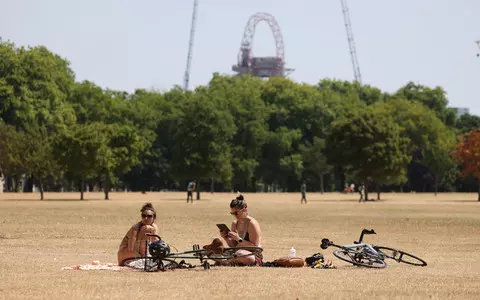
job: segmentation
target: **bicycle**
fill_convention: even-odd
[[[210,269],[210,265],[209,260],[218,261],[236,259],[262,253],[263,249],[259,247],[251,246],[247,246],[232,248],[221,248],[216,251],[201,249],[198,244],[193,245],[192,250],[180,252],[174,247],[177,252],[171,252],[170,245],[163,241],[159,235],[151,234],[145,234],[149,236],[157,237],[159,240],[151,243],[146,239],[146,256],[125,258],[122,263],[125,266],[141,270],[148,272],[163,271],[174,269],[186,269],[195,268],[196,266],[185,262],[185,259],[198,259],[205,270]],[[237,250],[246,250],[250,252],[249,254],[237,254]],[[181,261],[177,263],[176,259],[181,259]],[[148,256],[149,252],[151,256]]]
[[[377,234],[372,228],[371,230],[363,229],[358,242],[354,241],[354,245],[345,245],[343,246],[334,244],[333,242],[326,238],[322,239],[321,244],[321,248],[325,250],[331,245],[340,249],[333,251],[334,256],[341,260],[357,266],[362,266],[372,268],[383,268],[387,267],[386,258],[392,259],[398,263],[404,263],[416,266],[427,266],[427,263],[422,259],[416,256],[401,250],[394,249],[389,247],[373,245],[363,242],[363,236],[366,234]]]

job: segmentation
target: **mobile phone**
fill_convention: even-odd
[[[220,231],[228,233],[230,230],[226,224],[216,224],[216,225],[220,230]]]

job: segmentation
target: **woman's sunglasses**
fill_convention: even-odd
[[[236,211],[234,212],[230,212],[231,215],[235,215],[235,216],[241,213],[241,211]]]
[[[141,217],[144,218],[150,218],[148,219],[153,218],[153,215],[151,215],[141,214]]]

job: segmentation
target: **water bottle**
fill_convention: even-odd
[[[289,257],[296,257],[296,249],[292,247],[290,250]]]

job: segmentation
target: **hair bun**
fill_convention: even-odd
[[[244,199],[243,195],[240,195],[235,198],[238,200],[243,201]]]
[[[152,203],[148,202],[149,203],[146,203],[142,206],[141,211],[143,211],[147,209],[155,211],[154,210]]]

